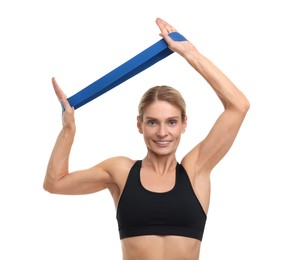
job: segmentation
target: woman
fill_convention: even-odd
[[[53,77],[52,81],[57,97],[66,109],[62,116],[63,127],[57,139],[48,164],[44,185],[44,189],[51,193],[64,194],[84,194],[97,192],[104,189],[109,189],[117,208],[117,217],[124,260],[171,260],[175,259],[194,260],[199,259],[200,247],[210,200],[210,174],[215,165],[223,158],[232,145],[249,108],[249,103],[247,99],[235,85],[209,60],[205,57],[188,41],[177,42],[171,39],[167,34],[176,30],[166,22],[158,18],[156,22],[161,32],[160,34],[168,44],[170,49],[179,54],[206,80],[216,93],[225,108],[205,139],[185,155],[179,164],[176,158],[176,151],[180,141],[181,135],[186,130],[187,122],[184,100],[178,91],[170,87],[164,86],[153,87],[144,94],[139,105],[139,114],[137,118],[137,125],[139,132],[143,134],[148,153],[143,160],[137,161],[124,157],[110,158],[88,169],[69,173],[68,166],[69,156],[76,130],[74,115],[74,110],[69,104],[63,92]]]

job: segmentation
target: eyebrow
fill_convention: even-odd
[[[178,116],[170,116],[172,117],[168,117],[167,120],[172,119],[179,119],[182,117]],[[152,119],[157,120],[157,118],[153,117],[152,117],[147,116],[144,118],[150,120],[148,119],[154,120]]]

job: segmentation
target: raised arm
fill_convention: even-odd
[[[178,42],[173,41],[168,35],[169,32],[176,31],[176,29],[161,19],[157,19],[157,24],[161,31],[161,35],[166,40],[169,45],[169,48],[182,56],[209,84],[215,92],[224,106],[224,110],[216,121],[206,138],[201,142],[190,152],[186,155],[183,161],[184,164],[193,163],[189,160],[194,160],[195,169],[199,173],[210,173],[213,168],[224,156],[228,152],[236,137],[241,125],[250,106],[249,102],[242,92],[236,87],[226,75],[222,72],[207,58],[198,51],[193,44],[188,41]]]
[[[105,188],[113,182],[111,175],[104,169],[111,164],[107,161],[91,168],[71,173],[69,171],[69,158],[75,135],[76,129],[74,114],[74,109],[69,104],[66,97],[53,77],[52,82],[56,94],[64,109],[62,116],[62,123],[63,127],[58,136],[50,157],[43,186],[46,191],[59,194],[83,194],[95,192]]]

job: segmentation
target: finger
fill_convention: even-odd
[[[63,107],[63,111],[71,111],[72,109],[67,99],[65,98],[64,98],[60,101],[61,103],[61,104]]]
[[[59,86],[57,82],[53,76],[52,81],[52,83],[56,94],[58,98],[58,99],[63,107],[65,111],[67,109],[68,109],[72,108],[71,107],[68,101],[66,96]]]
[[[157,24],[161,32],[161,34],[166,34],[168,33],[167,29],[165,25],[165,23],[161,18],[157,18],[156,20],[156,24]]]
[[[57,82],[53,76],[52,81],[53,87],[56,94],[60,102],[63,98],[66,98],[65,94],[63,92],[59,86]]]
[[[161,18],[157,18],[156,21],[157,24],[160,30],[162,35],[167,35],[168,33],[178,31],[175,28],[168,23],[162,19]]]

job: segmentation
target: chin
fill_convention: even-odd
[[[160,149],[150,149],[152,152],[159,156],[166,156],[170,155],[175,154],[175,150],[162,148],[158,148]]]

